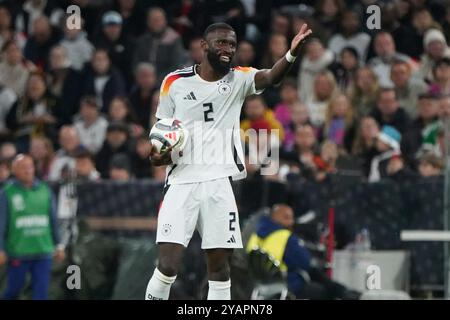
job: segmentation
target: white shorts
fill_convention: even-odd
[[[241,234],[237,207],[231,184],[229,178],[222,178],[220,179],[196,183],[182,184],[174,184],[169,186],[166,192],[159,212],[156,243],[162,242],[177,243],[187,247],[196,227],[199,232],[202,239],[201,249],[226,248],[242,248]]]

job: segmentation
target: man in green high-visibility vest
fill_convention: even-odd
[[[24,285],[27,273],[31,273],[32,281],[32,298],[39,300],[47,299],[51,272],[52,254],[57,262],[61,262],[65,257],[64,246],[60,244],[56,219],[56,207],[53,195],[47,184],[35,179],[35,167],[31,156],[19,154],[13,161],[12,168],[14,179],[5,184],[0,193],[0,266],[7,263],[7,287],[5,291],[0,297],[4,299],[17,299]]]

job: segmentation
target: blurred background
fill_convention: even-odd
[[[374,264],[380,268],[381,289],[406,292],[413,298],[444,298],[448,268],[448,247],[443,241],[401,241],[401,230],[443,230],[448,228],[449,201],[450,104],[450,1],[442,0],[321,0],[317,1],[261,0],[76,0],[72,1],[42,0],[13,1],[3,0],[0,4],[0,179],[3,185],[11,178],[11,161],[17,153],[29,153],[35,162],[37,177],[48,182],[57,199],[57,212],[62,240],[66,246],[66,260],[53,265],[50,295],[51,299],[142,299],[156,259],[155,234],[157,212],[162,196],[165,168],[150,165],[148,133],[154,122],[161,81],[168,72],[200,62],[203,55],[199,41],[205,28],[213,22],[228,22],[235,30],[239,41],[233,65],[269,68],[289,50],[291,39],[305,22],[313,31],[283,83],[245,101],[241,118],[241,128],[277,130],[272,148],[279,148],[278,174],[260,176],[264,163],[248,164],[248,178],[234,183],[245,240],[255,230],[259,217],[266,215],[275,203],[287,203],[293,208],[295,222],[293,229],[322,269],[332,278],[359,292],[367,291],[367,267]],[[187,250],[182,272],[172,289],[172,298],[199,299],[205,296],[207,282],[203,256],[197,235]],[[232,262],[234,275],[233,298],[249,299],[255,287],[245,250],[237,250]],[[73,264],[81,266],[82,290],[69,290],[66,286],[66,267]],[[73,4],[80,6],[82,21],[81,29],[68,30],[66,8]],[[380,17],[373,16],[365,10],[374,3],[380,10]],[[4,265],[0,270],[0,291],[6,284],[6,269]],[[379,19],[381,29],[371,27],[368,18]]]

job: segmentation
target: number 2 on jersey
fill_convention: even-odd
[[[209,114],[212,113],[213,113],[213,107],[212,103],[205,103],[203,104],[204,112],[204,121],[207,122],[214,121],[214,118]]]

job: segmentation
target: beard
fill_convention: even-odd
[[[207,58],[209,62],[215,71],[221,74],[226,74],[230,70],[231,64],[232,59],[230,59],[230,62],[225,62],[221,61],[218,54],[213,51],[208,51],[207,54]]]

